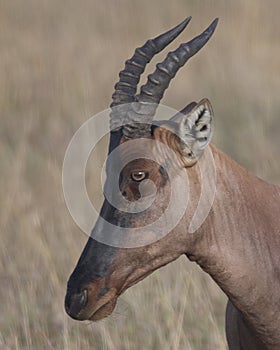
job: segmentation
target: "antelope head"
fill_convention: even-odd
[[[131,286],[144,278],[158,268],[174,260],[183,254],[190,254],[195,237],[185,232],[199,198],[188,192],[182,197],[190,196],[188,208],[183,215],[177,215],[183,204],[175,197],[176,208],[167,215],[169,201],[172,196],[172,183],[178,181],[177,186],[184,193],[186,173],[192,184],[191,188],[199,188],[199,177],[196,165],[211,139],[213,112],[209,101],[205,99],[198,103],[192,103],[168,121],[151,123],[158,105],[171,80],[182,66],[205,45],[213,33],[217,24],[217,19],[201,34],[168,54],[164,61],[158,64],[153,74],[149,75],[147,83],[141,87],[140,93],[136,95],[137,85],[146,65],[154,55],[162,50],[180,34],[192,18],[188,18],[174,28],[152,40],[148,40],[142,47],[136,49],[132,58],[126,61],[124,70],[119,73],[120,79],[115,86],[110,116],[111,128],[109,151],[106,168],[107,177],[104,189],[105,199],[98,220],[75,268],[68,282],[65,306],[67,313],[73,318],[79,320],[98,320],[111,314],[116,304],[118,296]],[[169,232],[162,234],[167,226]]]

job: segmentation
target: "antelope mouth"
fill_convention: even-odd
[[[96,289],[94,293],[92,293],[89,289],[88,294],[88,305],[84,308],[84,312],[83,319],[94,321],[97,321],[102,319],[110,315],[113,311],[116,305],[117,301],[117,294],[115,288],[108,290],[107,293],[100,298],[96,298]]]
[[[102,304],[97,307],[91,314],[88,319],[89,320],[93,321],[97,321],[102,319],[110,315],[111,315],[115,308],[117,302],[117,298],[115,295],[115,297],[108,301],[106,301]]]
[[[97,321],[110,315],[113,311],[116,305],[117,301],[117,294],[115,289],[108,290],[106,294],[101,290],[104,294],[98,297],[98,293],[96,289],[85,289],[80,293],[72,296],[72,298],[66,295],[65,304],[65,309],[68,315],[74,319],[80,321],[87,321],[85,320]]]
[[[110,290],[92,307],[89,305],[86,319],[92,321],[97,321],[107,317],[112,314],[116,306],[118,297],[126,290],[143,279],[147,276],[151,274],[151,271],[136,276],[135,275],[126,282],[123,286],[121,290],[117,293],[115,288],[114,290],[114,288]]]

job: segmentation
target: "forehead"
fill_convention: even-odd
[[[121,140],[121,143],[119,151],[119,158],[122,165],[122,170],[123,174],[138,170],[150,172],[159,168],[163,160],[158,156],[157,149],[153,136],[148,137],[150,138],[145,138],[130,140],[125,139]]]
[[[157,170],[161,165],[154,161],[149,159],[141,158],[140,158],[133,160],[126,164],[124,164],[122,171],[123,173],[127,173],[133,171],[138,171],[136,170],[143,171],[147,171],[151,172],[153,170]]]
[[[154,137],[151,134],[151,136],[143,138],[127,139],[123,137],[120,142],[120,144],[118,147],[118,152],[120,161],[128,164],[129,163],[135,161],[143,162],[144,160],[148,161],[149,160],[155,160],[159,157],[156,156],[158,146],[155,141]]]
[[[129,139],[122,136],[114,149],[108,157],[108,163],[109,167],[117,168],[121,171],[142,170],[149,169],[150,172],[152,168],[157,169],[161,166],[165,166],[167,161],[177,164],[178,153],[177,144],[177,130],[178,124],[173,121],[158,121],[153,126],[151,134],[148,137],[142,138]]]

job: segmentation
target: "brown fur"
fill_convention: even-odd
[[[280,345],[280,336],[278,330],[280,325],[279,306],[279,293],[280,289],[279,272],[280,260],[279,255],[280,243],[279,226],[280,228],[279,216],[273,214],[279,209],[279,189],[273,185],[269,185],[250,174],[217,149],[212,147],[218,172],[218,179],[216,200],[209,216],[199,231],[195,233],[191,240],[186,235],[187,249],[186,254],[212,276],[240,311],[235,310],[237,321],[240,326],[238,329],[240,341],[244,349],[277,349]],[[134,282],[124,283],[122,291],[137,281],[148,273],[153,271],[154,267],[149,264],[148,270],[134,268],[133,274],[126,280]],[[178,150],[177,139],[168,131],[161,132],[159,128],[155,136],[159,140]],[[169,258],[162,239],[161,247],[162,260],[155,260],[162,266]],[[200,180],[193,166],[191,179],[194,183]],[[132,254],[133,259],[141,254],[137,248]],[[179,248],[172,242],[172,247],[167,244],[168,250]],[[199,187],[194,195],[198,201]],[[151,247],[152,255],[156,255],[156,249]],[[230,335],[231,326],[227,324],[227,331]],[[173,237],[172,232],[169,237]],[[249,347],[249,343],[254,345]]]
[[[169,166],[173,166],[175,176],[177,167],[186,167],[190,184],[190,201],[184,217],[167,236],[147,246],[128,249],[117,249],[102,284],[108,291],[106,298],[98,299],[98,292],[102,286],[95,279],[86,287],[96,291],[91,294],[87,313],[90,319],[97,319],[107,316],[113,309],[117,296],[158,268],[185,254],[193,261],[197,262],[217,283],[227,295],[231,302],[227,312],[227,334],[230,350],[238,349],[275,350],[280,348],[280,242],[280,218],[279,214],[280,202],[279,187],[270,185],[249,173],[220,151],[211,146],[215,161],[217,176],[217,185],[215,201],[207,218],[201,227],[193,234],[188,233],[189,224],[200,198],[200,177],[196,159],[186,166],[189,161],[181,156],[178,138],[173,135],[170,128],[159,127],[154,133],[154,138],[174,149],[178,159],[169,159]],[[124,170],[120,187],[128,193],[131,200],[137,200],[136,190],[129,182],[130,170],[135,169],[143,169],[149,171],[153,180],[162,193],[163,200],[168,191],[169,181],[164,182],[157,163],[138,161],[131,164]],[[162,203],[153,208],[152,214],[143,213],[138,219],[141,223],[162,213]],[[151,153],[157,152],[161,159],[166,161],[164,153],[157,145],[157,149],[150,149]],[[104,305],[104,301],[109,304],[102,309],[99,305]]]

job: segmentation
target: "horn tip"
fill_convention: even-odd
[[[214,31],[219,21],[219,18],[218,17],[214,19],[210,26],[211,26],[211,29],[212,27]]]
[[[193,16],[188,16],[187,18],[183,20],[182,25],[184,23],[186,25],[191,21],[192,17]]]
[[[185,18],[182,22],[177,25],[177,28],[180,28],[180,31],[183,31],[189,23],[191,21],[192,17],[193,16],[188,16],[190,17]]]
[[[175,30],[174,31],[174,33],[177,33],[176,36],[180,34],[186,27],[188,25],[192,18],[192,16],[190,16],[186,18],[180,23],[172,30],[171,31]]]

